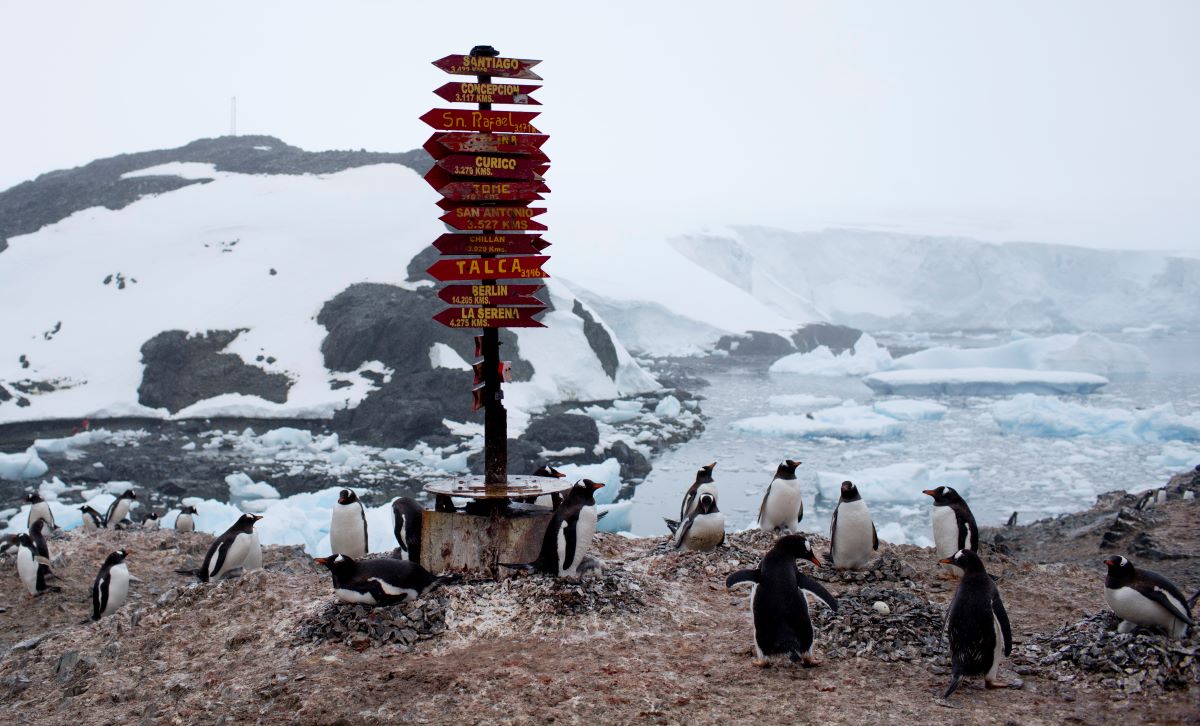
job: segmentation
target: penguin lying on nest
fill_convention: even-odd
[[[325,566],[330,570],[336,596],[344,602],[376,606],[397,604],[416,598],[447,579],[434,577],[420,565],[414,562],[389,557],[356,560],[343,554],[336,554],[328,557],[315,558],[315,562]]]
[[[1122,621],[1118,627],[1120,633],[1131,633],[1138,625],[1163,628],[1171,638],[1180,638],[1185,635],[1187,627],[1196,625],[1189,611],[1197,596],[1187,601],[1176,585],[1162,575],[1152,571],[1134,567],[1133,563],[1123,556],[1117,556],[1104,561],[1108,569],[1106,577],[1104,595],[1106,603]]]

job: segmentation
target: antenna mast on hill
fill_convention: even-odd
[[[236,96],[233,96],[231,102],[231,117],[230,136],[237,136],[237,100]]]

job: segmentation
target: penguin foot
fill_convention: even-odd
[[[985,679],[985,687],[990,690],[993,689],[1001,689],[1010,688],[1011,684],[998,681]]]
[[[1127,620],[1122,620],[1117,629],[1118,633],[1123,634],[1132,633],[1137,628],[1137,624]]]
[[[771,663],[769,659],[765,658],[756,658],[758,657],[752,659],[752,664],[757,667],[763,669],[771,667]]]
[[[812,654],[803,654],[800,660],[801,665],[806,668],[820,667],[824,663]]]

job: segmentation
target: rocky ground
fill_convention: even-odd
[[[1019,688],[991,692],[972,682],[945,703],[939,697],[949,678],[941,623],[956,582],[942,578],[930,549],[885,545],[878,560],[863,573],[816,572],[841,602],[837,613],[815,606],[821,668],[753,666],[750,621],[745,591],[727,592],[723,580],[730,571],[756,564],[772,538],[758,531],[735,534],[713,553],[675,553],[659,538],[633,539],[598,534],[595,547],[605,570],[576,583],[523,575],[503,581],[461,581],[439,588],[412,604],[373,609],[336,602],[327,575],[297,548],[267,547],[264,569],[216,584],[195,584],[173,572],[202,558],[208,535],[135,531],[66,534],[50,543],[65,590],[33,599],[20,587],[10,558],[0,563],[0,653],[0,719],[8,723],[264,722],[269,723],[495,722],[698,723],[818,720],[837,723],[1084,723],[1200,721],[1200,635],[1173,641],[1151,631],[1119,636],[1102,600],[1103,558],[1144,534],[1176,557],[1152,562],[1191,595],[1200,585],[1193,568],[1200,534],[1200,501],[1174,498],[1142,512],[1115,548],[1103,547],[1105,528],[1065,538],[1079,517],[1115,522],[1127,500],[1114,494],[1086,513],[986,534],[985,560],[998,581],[1013,624],[1015,647],[1000,676]],[[87,622],[89,585],[106,551],[128,548],[132,572],[142,578],[125,609],[99,623]],[[872,608],[880,600],[891,609],[886,616]],[[1196,475],[1180,485],[1197,489]],[[821,557],[828,543],[815,537]]]

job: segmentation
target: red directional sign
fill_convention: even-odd
[[[419,118],[435,129],[442,130],[475,131],[503,133],[527,133],[537,134],[541,132],[530,122],[540,113],[534,112],[498,111],[443,109],[433,109]]]
[[[551,191],[543,182],[508,182],[494,181],[492,182],[458,182],[448,183],[436,190],[448,200],[458,202],[502,201],[529,202],[543,199],[542,194]]]
[[[478,155],[451,155],[437,162],[438,166],[456,176],[504,178],[508,179],[541,181],[548,165],[538,160],[513,157]]]
[[[535,315],[545,311],[545,306],[528,307],[454,307],[443,310],[434,316],[435,320],[450,328],[489,328],[512,327],[545,327],[542,323],[534,319]]]
[[[533,296],[545,286],[538,284],[487,284],[485,285],[450,285],[439,290],[438,297],[446,303],[454,305],[543,305],[542,301]]]
[[[543,208],[513,207],[460,207],[444,213],[439,219],[455,229],[467,231],[544,231],[548,229],[545,225],[530,218],[547,211]]]
[[[500,103],[530,105],[541,105],[539,101],[529,96],[541,87],[535,86],[512,84],[449,82],[433,92],[447,101],[465,103]]]
[[[541,154],[540,147],[549,139],[548,135],[537,134],[487,133],[453,133],[444,132],[433,134],[427,141],[424,147],[435,159],[439,159],[451,153],[498,153],[522,155],[530,155]]]
[[[541,235],[500,234],[462,234],[448,233],[440,236],[433,244],[443,255],[510,254],[536,254],[551,244],[543,240]]]
[[[529,256],[523,257],[472,258],[466,259],[448,259],[438,260],[426,270],[433,277],[442,282],[454,281],[514,279],[533,279],[550,277],[540,268],[551,258],[548,256]]]
[[[433,62],[434,65],[448,73],[463,75],[483,75],[495,77],[523,79],[528,80],[543,80],[540,76],[530,70],[542,61],[537,60],[482,56],[460,55],[449,55]]]

